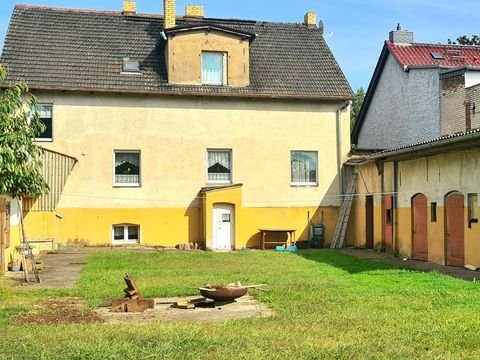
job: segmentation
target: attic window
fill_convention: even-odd
[[[140,73],[140,66],[138,61],[133,61],[127,58],[123,59],[123,70],[122,68],[123,73],[132,73],[136,74]]]
[[[431,52],[431,57],[432,55],[433,59],[438,60],[444,60],[444,58],[442,54],[438,52]]]

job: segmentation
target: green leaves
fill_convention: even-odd
[[[28,85],[23,81],[7,88],[0,97],[0,194],[9,194],[14,197],[25,195],[36,196],[47,193],[49,188],[42,176],[42,149],[34,143],[35,137],[42,133],[45,127],[39,118],[36,108],[37,101],[35,97],[29,93]],[[6,76],[6,69],[0,66],[0,84],[4,83]]]

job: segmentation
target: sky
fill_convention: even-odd
[[[414,42],[435,43],[446,43],[449,38],[454,39],[461,35],[480,34],[479,22],[480,0],[303,0],[177,0],[177,15],[183,14],[185,5],[204,5],[206,17],[247,19],[284,22],[303,22],[304,14],[308,11],[316,11],[318,21],[323,20],[325,27],[325,38],[354,91],[361,86],[367,89],[384,42],[388,38],[388,34],[399,22],[404,30],[414,31]],[[12,11],[16,3],[59,7],[108,10],[121,10],[123,0],[78,0],[74,1],[60,0],[0,0],[0,48],[2,48]],[[137,12],[163,14],[163,0],[137,0]]]

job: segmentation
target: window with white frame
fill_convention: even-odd
[[[37,135],[36,140],[39,141],[49,141],[53,140],[53,124],[52,109],[52,105],[43,104],[39,104],[35,106],[39,116],[39,120],[44,124],[45,130],[41,134]]]
[[[114,186],[140,186],[140,151],[119,151],[114,151]]]
[[[220,52],[202,52],[202,84],[217,85],[223,85],[225,77],[224,75],[225,67],[225,54]]]
[[[134,225],[126,224],[124,225],[113,225],[112,230],[112,243],[140,243],[140,225]]]
[[[318,153],[315,151],[291,151],[291,181],[292,185],[318,185]]]
[[[232,164],[231,157],[232,159],[232,154],[231,150],[217,150],[211,149],[207,151],[207,165],[208,183],[230,183],[232,180]]]

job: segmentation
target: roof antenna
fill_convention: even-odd
[[[401,23],[397,23],[397,29],[395,30],[400,31],[402,30],[400,24]]]

